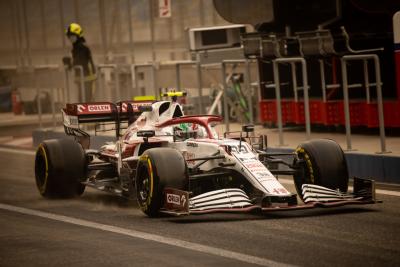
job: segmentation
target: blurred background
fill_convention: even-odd
[[[68,25],[73,22],[79,23],[83,29],[86,40],[92,51],[96,63],[116,62],[121,63],[128,63],[161,60],[176,60],[189,59],[188,48],[188,36],[186,32],[188,28],[218,25],[225,25],[230,23],[220,17],[214,8],[212,0],[198,0],[190,1],[180,0],[166,1],[169,5],[169,16],[160,18],[159,1],[139,0],[115,0],[111,1],[103,0],[21,0],[13,1],[1,0],[0,5],[2,41],[0,45],[0,65],[20,65],[60,64],[60,58],[70,53],[71,46],[65,34]]]

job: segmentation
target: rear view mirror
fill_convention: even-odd
[[[155,136],[155,131],[153,130],[141,130],[143,131],[138,131],[137,134],[138,137],[142,137],[147,138]]]
[[[155,135],[155,131],[153,130],[141,130],[143,131],[138,131],[137,134],[138,137],[143,137],[145,143],[149,142],[148,141],[148,138],[156,136]]]
[[[243,125],[242,127],[242,131],[247,133],[252,132],[254,132],[254,125]]]

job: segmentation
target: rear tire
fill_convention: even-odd
[[[35,163],[35,176],[37,188],[42,196],[49,198],[60,198],[71,197],[83,194],[86,186],[80,183],[86,176],[86,158],[84,150],[80,144],[70,139],[54,139],[52,140],[47,140],[40,144],[36,152]]]
[[[145,151],[140,158],[138,164],[135,185],[138,203],[143,212],[150,217],[156,217],[163,204],[163,194],[164,188],[169,187],[181,190],[187,190],[188,186],[188,175],[186,163],[181,153],[174,149],[170,148],[153,148]]]
[[[302,170],[302,174],[298,174],[294,175],[294,180],[297,192],[302,197],[301,189],[303,184],[315,184],[335,190],[339,189],[342,192],[347,192],[349,178],[347,165],[343,150],[341,148],[335,141],[327,139],[318,139],[305,142],[299,145],[296,150],[297,157],[302,161],[297,162]]]

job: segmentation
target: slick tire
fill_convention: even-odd
[[[299,160],[297,163],[301,171],[294,176],[295,187],[299,195],[302,196],[302,184],[315,184],[335,190],[339,189],[342,192],[347,192],[349,178],[347,165],[343,150],[341,148],[335,141],[327,139],[318,139],[305,142],[299,145],[296,150],[297,157]]]
[[[163,204],[163,191],[165,187],[170,187],[175,189],[184,190],[188,190],[188,175],[186,162],[181,153],[174,149],[170,148],[153,148],[145,151],[141,156],[138,162],[135,185],[138,203],[143,212],[150,217],[157,217]]]
[[[53,139],[51,140],[47,140],[40,144],[36,152],[35,161],[35,178],[37,187],[41,195],[47,198],[67,198],[82,195],[85,189],[85,185],[81,184],[80,181],[84,180],[86,175],[86,158],[84,150],[80,144],[70,139]]]

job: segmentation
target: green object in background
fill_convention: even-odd
[[[245,100],[241,90],[240,84],[235,82],[233,85],[235,92],[239,99],[240,104],[243,109],[246,110],[248,109],[246,100]]]
[[[247,122],[250,122],[250,115],[248,106],[245,98],[241,89],[240,83],[237,81],[233,80],[233,88],[235,93],[239,100],[240,107],[241,107],[244,113],[245,119],[246,117]]]

